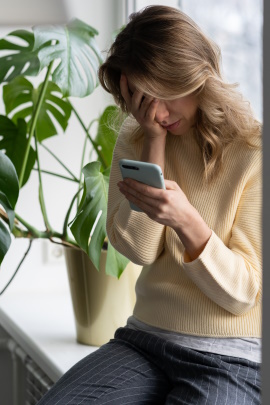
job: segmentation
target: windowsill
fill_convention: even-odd
[[[81,359],[98,348],[76,343],[76,337],[75,324],[72,305],[67,278],[65,266],[57,268],[57,278],[63,280],[62,284],[54,285],[55,274],[48,268],[42,267],[37,270],[35,275],[26,289],[25,285],[20,287],[16,279],[0,298],[0,323],[9,334],[54,382],[58,380],[68,369]],[[51,287],[48,278],[52,281]]]

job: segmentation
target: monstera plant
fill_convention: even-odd
[[[117,107],[113,105],[107,107],[99,117],[91,122],[87,128],[78,112],[69,100],[70,96],[82,98],[91,94],[98,85],[97,71],[102,59],[95,37],[98,33],[95,29],[76,18],[65,26],[34,26],[32,31],[22,30],[13,31],[5,38],[0,40],[0,83],[2,87],[5,110],[0,117],[0,206],[0,263],[11,245],[11,233],[16,237],[28,238],[30,242],[38,238],[46,238],[53,242],[82,249],[89,257],[98,270],[102,248],[107,245],[106,273],[119,277],[129,261],[114,249],[107,240],[105,225],[106,221],[108,184],[112,154],[117,134],[117,125],[113,128],[108,124],[117,112]],[[62,232],[56,232],[49,220],[44,197],[43,176],[59,174],[45,171],[39,158],[39,150],[43,146],[64,168],[69,174],[66,178],[78,183],[77,191],[71,200],[64,220]],[[92,151],[96,152],[97,160],[82,166],[77,178],[46,145],[46,139],[58,135],[60,126],[64,132],[68,126],[71,115],[76,116],[85,136],[81,159],[83,163],[87,144],[90,141]],[[39,181],[39,202],[44,222],[44,229],[38,230],[35,225],[27,222],[16,211],[16,203],[20,196],[20,190],[31,179],[30,175],[33,170],[38,171]],[[72,210],[77,203],[76,217],[70,218]],[[92,124],[97,121],[95,133],[91,133]],[[38,78],[40,84],[34,87]]]

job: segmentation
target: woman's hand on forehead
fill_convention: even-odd
[[[121,93],[127,105],[128,111],[132,113],[134,117],[143,129],[146,136],[154,137],[159,136],[166,136],[168,131],[155,121],[155,118],[159,100],[152,97],[146,96],[143,92],[139,90],[132,84],[128,84],[128,78],[122,73],[120,80],[120,87]]]
[[[129,82],[127,76],[126,77],[123,73],[121,76],[120,83],[120,85],[121,93],[126,102],[129,111],[131,111],[132,103],[132,99],[134,96],[138,98],[145,98],[145,94],[144,94],[139,90],[137,89],[133,83]]]

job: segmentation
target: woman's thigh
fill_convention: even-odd
[[[127,328],[119,328],[116,333],[116,337],[132,344],[145,353],[166,375],[171,385],[171,390],[168,394],[164,403],[169,404],[206,405],[257,405],[261,404],[261,381],[260,364],[245,359],[194,350],[165,340],[141,331],[134,331]]]
[[[195,351],[191,349],[184,348],[180,356],[176,354],[179,350],[177,347],[173,361],[174,365],[171,368],[171,380],[174,386],[168,395],[165,401],[166,405],[178,404],[197,405],[243,405],[261,405],[261,386],[260,365],[245,359],[211,353]]]
[[[139,352],[130,345],[124,342],[119,342],[112,340],[79,362],[66,373],[61,378],[40,401],[37,405],[64,405],[109,404],[164,404],[165,399],[169,389],[169,383],[164,373],[155,365],[148,360]]]

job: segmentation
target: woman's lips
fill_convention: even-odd
[[[163,126],[164,128],[168,130],[172,130],[176,129],[179,125],[181,120],[180,120],[176,121],[176,122],[172,124],[167,126]]]

